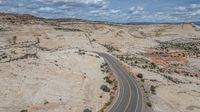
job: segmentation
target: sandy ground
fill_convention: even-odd
[[[48,52],[38,52],[38,59],[32,58],[15,61],[8,63],[0,64],[1,72],[0,78],[1,88],[0,92],[1,96],[1,100],[0,102],[1,106],[0,111],[5,112],[12,112],[14,111],[19,112],[20,110],[27,109],[31,112],[48,112],[57,111],[62,112],[71,111],[78,112],[82,111],[86,108],[96,111],[100,110],[103,106],[109,99],[109,94],[105,94],[100,88],[101,85],[105,83],[103,79],[106,75],[101,72],[100,66],[103,62],[103,60],[87,54],[83,56],[77,54],[72,52],[62,50],[50,53]],[[44,102],[48,102],[47,104]],[[99,97],[102,96],[102,98]]]
[[[138,73],[143,73],[143,81],[139,81],[145,88],[141,87],[146,93],[146,101],[151,103],[151,106],[145,106],[150,110],[156,112],[200,112],[200,75],[199,52],[200,46],[199,42],[200,38],[200,30],[193,27],[189,24],[180,25],[174,24],[168,25],[164,24],[156,25],[114,25],[80,22],[60,22],[45,20],[40,21],[32,19],[23,20],[14,18],[14,20],[6,19],[0,21],[0,54],[1,58],[0,63],[0,95],[0,111],[19,111],[23,109],[27,109],[31,111],[58,112],[66,111],[73,112],[82,112],[86,107],[96,112],[102,108],[109,98],[109,93],[105,93],[100,90],[101,84],[106,84],[103,78],[107,75],[102,72],[100,66],[104,61],[96,56],[87,54],[80,54],[79,50],[89,51],[108,52],[116,56],[121,56],[125,57],[121,61],[129,65],[131,71],[136,78]],[[150,87],[155,86],[155,94],[152,94]],[[1,18],[5,18],[3,15]]]

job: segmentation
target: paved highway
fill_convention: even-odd
[[[137,84],[135,79],[129,75],[129,74],[121,65],[115,58],[108,54],[102,53],[98,53],[99,55],[105,59],[105,60],[109,65],[112,71],[113,71],[117,78],[118,82],[118,95],[108,111],[111,112],[142,112],[142,95],[140,90]]]

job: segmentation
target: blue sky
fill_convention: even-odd
[[[200,20],[200,0],[0,0],[0,12],[14,13],[27,14],[31,14],[37,16],[49,18],[78,18],[83,19],[103,21],[118,22],[175,22],[181,22],[196,21]]]

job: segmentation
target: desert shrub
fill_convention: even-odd
[[[138,73],[137,77],[141,79],[143,78],[143,74],[139,73]]]
[[[173,82],[173,83],[180,84],[178,83],[183,83],[183,82],[177,79],[174,79],[174,78],[170,76],[164,75],[165,78]]]
[[[143,65],[142,68],[145,69],[147,68],[147,65]]]
[[[44,102],[45,105],[49,103],[46,99]]]
[[[107,63],[103,63],[100,67],[102,72],[108,73],[109,72],[109,68]]]
[[[108,52],[112,52],[115,51],[119,52],[120,50],[119,49],[114,47],[115,46],[109,45],[104,45],[102,46],[106,47]]]
[[[146,102],[146,103],[148,107],[152,107],[152,106],[151,102]]]
[[[156,94],[156,87],[152,85],[151,85],[150,89],[152,94]]]
[[[110,88],[106,85],[103,85],[99,88],[105,92],[110,92]]]
[[[111,80],[110,79],[107,75],[105,78],[104,76],[104,79],[107,83],[112,84],[113,81]]]
[[[103,64],[99,67],[103,68],[109,65],[107,64],[109,63],[101,63]]]
[[[11,44],[16,44],[17,37],[15,36],[13,36],[13,43]]]
[[[149,67],[152,69],[156,68],[156,67],[155,63],[150,63],[151,66]]]
[[[111,103],[111,101],[110,101],[105,104],[107,106],[109,106]]]
[[[92,41],[96,41],[96,39],[92,39]]]
[[[92,110],[88,109],[84,109],[84,111],[82,112],[92,112]]]
[[[85,55],[85,51],[84,50],[80,50],[79,48],[78,54],[81,55]]]
[[[138,61],[133,62],[136,64],[138,64]]]
[[[28,110],[24,109],[26,110],[22,110],[19,112],[28,112]]]

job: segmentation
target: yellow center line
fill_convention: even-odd
[[[127,110],[129,106],[132,98],[132,95],[131,95],[132,93],[130,84],[126,76],[126,77],[123,75],[124,73],[122,72],[122,70],[118,71],[121,72],[122,76],[126,81],[129,87],[129,90],[130,90],[129,93],[130,95],[129,95],[129,100],[128,100],[128,103],[127,106],[125,107],[125,111],[124,112],[127,112]],[[115,63],[117,65],[118,65],[114,60],[112,60],[114,64]],[[118,67],[120,69],[120,67]],[[128,76],[129,78],[131,78]],[[127,74],[128,75],[128,74]]]
[[[119,84],[119,83],[121,81],[122,83],[121,83],[122,84],[122,87],[121,88],[119,88],[119,92],[120,92],[120,89],[122,88],[122,93],[121,96],[123,96],[125,92],[124,92],[124,89],[125,87],[123,82],[121,78],[117,78],[118,80],[119,81],[118,84]],[[118,96],[118,100],[119,98],[121,99],[119,100],[120,103],[117,103],[117,105],[116,108],[114,109],[114,112],[119,106],[121,104],[122,101],[122,98],[121,98]],[[111,58],[110,62],[115,63]],[[114,105],[113,104],[111,108],[114,107],[115,104]],[[112,66],[112,63],[111,66],[114,69],[114,66]],[[116,77],[118,76],[116,75]],[[106,58],[109,59],[109,58]],[[115,71],[115,70],[112,70]],[[118,94],[118,95],[120,95]],[[109,61],[108,61],[109,62]],[[116,100],[117,101],[117,100]]]
[[[138,91],[139,90],[135,81],[133,81],[133,79],[131,79],[132,77],[130,77],[130,75],[122,70],[117,71],[120,72],[120,73],[127,83],[129,88],[129,89],[128,104],[126,106],[124,112],[128,112],[127,111],[130,106],[131,101],[132,97],[132,91],[131,84],[129,83],[134,83],[134,87],[136,88],[137,94],[138,95],[136,108],[134,112],[136,112],[138,107],[139,99],[140,99],[139,96],[140,98]],[[111,62],[117,66],[115,67],[119,69],[122,67],[118,66],[118,65],[116,61],[111,58],[110,61]],[[123,92],[122,96],[123,96],[124,92],[124,87],[125,89],[123,81],[122,83]],[[122,99],[121,97],[120,101],[121,102],[117,104],[117,108],[115,108],[115,111],[118,107],[120,103],[121,104],[122,100]],[[132,80],[130,81],[128,80],[129,77],[130,79]],[[128,76],[123,75],[124,73]],[[108,56],[109,58],[113,56]],[[122,81],[122,80],[120,77],[119,80],[121,80]]]
[[[129,90],[130,90],[129,93],[130,94],[129,97],[128,103],[126,107],[124,112],[127,112],[127,110],[130,104],[132,97],[131,87],[129,82],[126,77],[127,84],[128,82]]]
[[[122,98],[121,97],[119,102],[121,102],[119,103],[117,103],[117,105],[114,111],[118,108],[121,103],[122,102]],[[124,89],[125,87],[122,81],[122,89],[123,88],[121,96],[125,95],[124,94]],[[123,81],[121,79],[119,77],[119,80]],[[113,104],[113,106],[114,106],[114,105]]]

